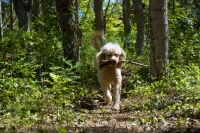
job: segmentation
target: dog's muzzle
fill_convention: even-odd
[[[110,60],[111,63],[114,67],[117,63],[117,61],[115,60]]]

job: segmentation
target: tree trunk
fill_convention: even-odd
[[[145,26],[144,17],[143,9],[142,0],[133,0],[134,9],[135,19],[137,27],[137,35],[135,47],[136,49],[136,55],[139,56],[142,54],[144,46],[144,24]]]
[[[10,6],[9,11],[10,9],[10,17],[9,15],[10,21],[10,28],[12,32],[13,28],[13,21],[14,23],[13,18],[13,0],[10,0],[9,2]]]
[[[130,0],[123,0],[123,16],[124,30],[124,48],[126,48],[130,45],[129,44],[128,36],[131,31],[130,18]]]
[[[56,6],[58,14],[59,19],[59,23],[61,31],[62,37],[63,55],[66,60],[71,60],[76,61],[78,58],[78,46],[77,29],[78,27],[75,18],[76,20],[75,11],[75,0],[56,0]],[[66,67],[66,64],[63,65]]]
[[[105,27],[105,23],[103,15],[103,1],[105,0],[94,0],[94,6],[95,20],[95,27],[96,29],[95,30],[103,32],[105,32],[105,28],[103,27]]]
[[[167,68],[168,62],[168,29],[167,4],[167,0],[150,0],[150,42],[150,73],[152,77],[156,77],[159,80],[165,75],[168,70]]]
[[[77,46],[80,46],[82,41],[82,31],[80,27],[79,26],[79,13],[78,15],[79,9],[79,0],[75,0],[75,12],[76,10],[75,14],[76,22],[75,22],[77,25],[77,29],[76,33],[77,37]],[[76,48],[77,50],[77,58],[76,58],[79,62],[80,58],[80,52],[78,47]]]
[[[16,14],[17,15],[19,28],[21,28],[27,31],[30,31],[29,20],[30,18],[30,14],[32,6],[32,0],[28,0],[28,4],[27,6],[23,0],[13,0],[13,3]]]
[[[1,40],[3,35],[2,26],[2,13],[1,0],[0,3],[0,40]]]
[[[198,16],[198,20],[194,25],[195,29],[200,30],[200,9],[199,11],[200,8],[200,1],[198,0],[194,0],[193,2],[196,8],[197,10],[198,8],[199,13],[198,11],[197,18]]]
[[[36,18],[40,16],[42,13],[42,0],[34,0],[33,3],[34,1],[33,6],[34,4],[33,9],[34,18],[35,16]]]

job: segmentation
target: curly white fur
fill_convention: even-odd
[[[94,64],[96,69],[97,69],[97,74],[98,80],[103,91],[103,95],[105,100],[107,104],[112,104],[111,88],[113,87],[113,92],[114,90],[113,97],[113,102],[112,109],[117,110],[121,109],[120,108],[120,98],[122,82],[121,69],[120,69],[123,64],[122,62],[119,62],[119,60],[124,60],[126,59],[126,55],[125,53],[119,45],[115,43],[108,43],[102,47],[100,46],[99,39],[103,39],[104,40],[105,38],[103,34],[99,32],[94,32],[92,36],[91,41],[93,46],[98,52],[98,53],[95,58]],[[101,67],[101,66],[105,63],[101,61],[104,60],[108,60],[111,62]]]

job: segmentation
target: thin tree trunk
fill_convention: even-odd
[[[159,80],[165,75],[168,70],[167,68],[168,62],[168,29],[167,4],[167,0],[150,0],[150,42],[150,73],[152,77],[156,77]]]
[[[59,19],[59,23],[61,31],[62,37],[63,55],[66,60],[71,60],[76,61],[78,58],[78,46],[77,29],[78,27],[75,18],[76,20],[75,11],[75,0],[69,0],[65,1],[61,0],[56,0],[56,6],[58,14]],[[66,65],[65,63],[65,67],[67,67]]]
[[[34,0],[34,4],[35,6],[34,10],[34,14],[37,18],[38,17],[42,14],[42,0]]]
[[[135,47],[136,49],[136,55],[139,56],[143,53],[144,43],[144,25],[145,27],[144,16],[143,9],[142,0],[133,0],[134,9],[135,19],[137,27],[137,35]]]
[[[172,7],[173,5],[172,11],[174,15],[175,11],[175,0],[173,0],[172,5],[173,3]]]
[[[13,0],[13,3],[16,14],[17,15],[19,28],[26,30],[26,31],[30,31],[30,27],[29,22],[30,18],[30,14],[32,7],[32,0],[28,0],[28,2],[27,6],[23,0]]]
[[[2,13],[1,0],[0,3],[0,40],[1,40],[3,35],[2,26]]]
[[[103,32],[105,32],[105,23],[103,15],[103,1],[105,0],[94,0],[94,6],[95,20],[95,27],[96,29],[95,30]]]
[[[123,16],[124,30],[124,48],[125,48],[129,47],[129,43],[128,36],[129,35],[131,31],[130,18],[130,0],[123,0]]]
[[[198,20],[194,25],[194,27],[198,30],[200,30],[200,1],[198,0],[194,0],[193,3],[195,6],[197,10],[198,8],[198,15],[197,13]]]
[[[10,12],[10,28],[12,32],[13,29],[13,21],[14,23],[13,18],[13,0],[8,1],[10,2],[10,10],[9,8]]]
[[[77,55],[76,60],[78,60],[79,62],[80,58],[79,47],[81,44],[82,36],[82,32],[80,28],[79,27],[79,16],[78,12],[79,8],[79,1],[77,0],[75,0],[75,22],[77,26],[76,34],[77,36],[77,43],[76,48],[77,52],[76,53]]]

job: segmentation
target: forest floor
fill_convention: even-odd
[[[75,123],[73,128],[69,128],[68,131],[74,133],[74,132],[81,133],[200,133],[200,119],[180,117],[181,116],[175,117],[177,116],[170,116],[167,118],[163,118],[164,114],[163,115],[161,111],[142,111],[130,110],[126,107],[129,103],[131,101],[128,101],[128,103],[125,99],[122,103],[122,107],[120,111],[114,111],[104,106],[100,106],[95,110],[85,113],[77,113],[80,117],[84,118],[84,121],[80,122],[78,121]]]
[[[123,98],[120,111],[113,111],[108,107],[101,104],[98,104],[95,109],[90,110],[86,109],[82,109],[76,112],[73,112],[73,114],[76,114],[76,118],[72,120],[69,124],[68,121],[56,122],[54,124],[50,123],[42,124],[30,124],[27,126],[21,127],[17,129],[16,126],[12,131],[4,130],[5,131],[0,130],[0,132],[4,133],[8,133],[12,132],[17,133],[71,133],[200,133],[200,121],[199,117],[197,118],[175,116],[163,117],[167,115],[158,110],[154,111],[147,111],[131,110],[130,106],[132,102],[136,102],[135,100],[131,101]],[[136,99],[139,100],[141,99]]]

